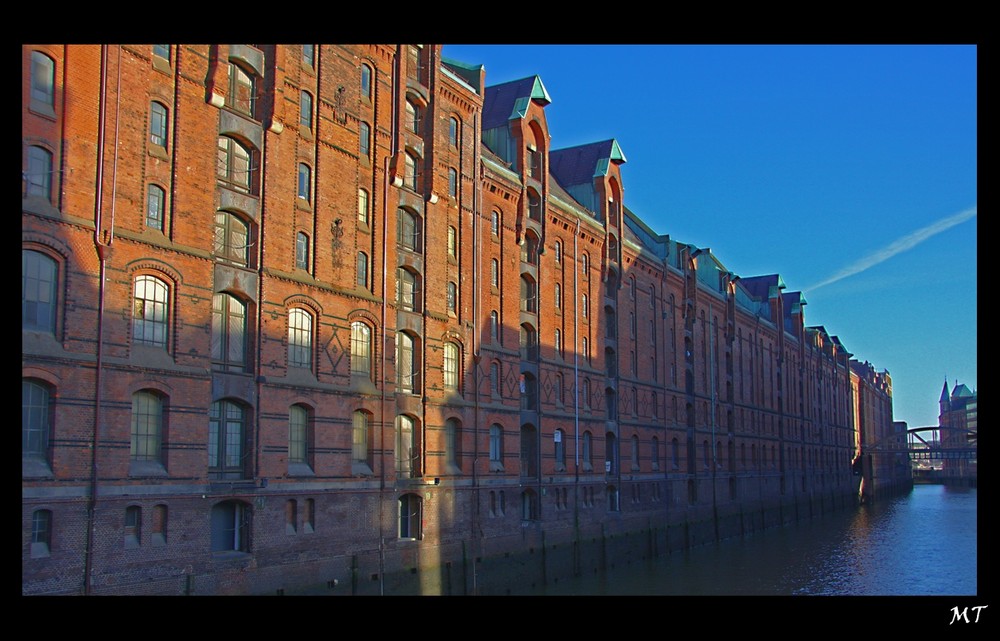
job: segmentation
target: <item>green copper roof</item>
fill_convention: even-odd
[[[534,100],[538,100],[544,102],[545,105],[551,103],[551,99],[539,76],[536,75],[531,89],[530,98]]]

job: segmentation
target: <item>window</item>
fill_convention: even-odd
[[[31,55],[31,91],[30,96],[32,108],[38,108],[49,113],[53,113],[55,98],[54,93],[55,65],[54,61],[46,55],[34,50]]]
[[[444,344],[443,351],[444,385],[445,389],[452,390],[457,390],[459,386],[459,347],[454,343],[448,342]]]
[[[418,394],[420,390],[419,379],[420,370],[418,359],[419,355],[415,349],[415,338],[406,332],[401,332],[397,337],[398,352],[397,359],[398,388],[400,392],[414,394]]]
[[[132,462],[162,464],[163,425],[163,401],[160,395],[149,390],[143,390],[132,394],[131,436],[130,441],[130,458]]]
[[[124,526],[125,548],[131,548],[138,547],[141,543],[141,507],[137,506],[128,506],[125,512]]]
[[[352,473],[372,474],[369,463],[371,420],[369,414],[360,410],[355,410],[352,416]]]
[[[448,186],[449,196],[456,198],[458,193],[458,178],[457,171],[453,168],[449,168],[448,173]]]
[[[584,360],[588,362],[590,361],[590,356],[589,343],[588,338],[584,337],[582,340],[582,345],[581,349]]]
[[[26,196],[38,196],[51,201],[51,190],[53,167],[53,158],[52,153],[38,146],[29,146],[28,151],[28,168],[25,176],[26,182]]]
[[[491,260],[491,273],[490,271],[491,285],[493,287],[499,287],[499,261],[495,258]]]
[[[165,194],[163,189],[156,185],[150,185],[148,190],[146,223],[147,227],[163,232],[164,224]]]
[[[420,108],[411,101],[406,99],[405,104],[405,119],[404,123],[408,131],[419,135],[421,132],[421,120],[422,114]]]
[[[289,310],[288,351],[289,366],[307,369],[311,369],[312,361],[312,316],[303,309],[296,308]]]
[[[170,45],[166,44],[154,44],[152,47],[153,56],[157,56],[169,62],[170,58]]]
[[[419,429],[412,417],[405,415],[399,415],[396,421],[397,425],[396,444],[396,468],[397,476],[402,479],[420,477],[420,453],[418,445]]]
[[[499,471],[503,470],[503,428],[498,424],[493,424],[490,428],[489,457],[490,467],[491,471]]]
[[[32,514],[32,532],[30,556],[33,558],[46,557],[50,555],[52,539],[52,511],[43,509],[41,510],[35,510]]]
[[[361,374],[370,377],[371,373],[371,349],[372,345],[371,328],[366,324],[360,321],[354,321],[351,325],[351,370],[352,374]]]
[[[444,432],[445,440],[445,458],[448,472],[452,474],[461,474],[460,460],[461,446],[461,427],[459,421],[453,418],[449,418],[445,423],[445,428]]]
[[[369,158],[370,154],[370,146],[371,142],[370,127],[367,123],[361,122],[359,126],[359,152],[362,157]]]
[[[363,252],[358,252],[356,268],[356,282],[359,287],[367,289],[368,285],[368,256]]]
[[[397,241],[400,246],[411,251],[417,252],[421,252],[421,222],[419,217],[407,210],[399,208],[397,218]]]
[[[288,458],[289,464],[299,464],[307,466],[311,465],[311,422],[310,411],[303,405],[291,405],[289,412],[289,425]]]
[[[457,231],[455,227],[449,225],[447,233],[447,251],[450,258],[457,258]]]
[[[520,435],[520,476],[535,478],[538,473],[537,461],[538,451],[538,440],[537,431],[531,424],[526,424],[521,426]]]
[[[557,373],[554,378],[554,392],[556,404],[561,407],[564,403],[564,391],[563,378],[562,374]]]
[[[563,471],[566,469],[565,456],[565,439],[563,431],[560,429],[556,429],[554,433],[554,449],[555,467],[556,471]]]
[[[554,258],[556,263],[561,263],[562,259],[562,245],[560,241],[556,241],[554,247]]]
[[[54,260],[36,251],[22,250],[22,330],[55,333],[56,321],[58,267]]]
[[[495,210],[491,212],[491,232],[493,236],[499,236],[500,228],[500,215],[498,211]]]
[[[216,257],[244,266],[248,265],[250,241],[249,225],[236,215],[225,211],[217,211],[215,215],[214,234],[214,250]]]
[[[585,279],[589,277],[589,272],[588,274],[589,266],[589,256],[586,252],[581,255],[581,270],[582,274]]]
[[[638,436],[634,435],[631,438],[631,466],[633,471],[638,471],[640,466],[639,447],[639,441]]]
[[[422,498],[415,494],[404,494],[399,499],[399,538],[418,540],[421,538],[422,509]]]
[[[286,526],[285,530],[286,534],[295,534],[298,530],[298,520],[297,516],[298,510],[298,502],[294,499],[288,499],[285,504],[285,518]]]
[[[47,464],[49,439],[50,434],[51,398],[50,388],[42,383],[30,380],[22,380],[22,458]]]
[[[636,292],[636,280],[634,276],[629,277],[629,293],[630,299],[635,300]]]
[[[679,443],[677,438],[673,438],[671,442],[671,464],[673,469],[679,469]]]
[[[255,116],[256,97],[255,80],[254,76],[235,63],[231,62],[228,67],[229,79],[229,91],[227,99],[227,106],[252,118]]]
[[[239,479],[246,478],[244,463],[246,452],[245,436],[247,423],[245,409],[239,404],[230,400],[223,400],[212,403],[209,414],[209,442],[208,446],[209,462],[209,479]]]
[[[554,283],[554,302],[556,309],[561,309],[562,296],[561,285],[560,283]]]
[[[651,449],[650,449],[652,469],[655,470],[660,470],[659,453],[659,441],[657,437],[653,436],[651,440]]]
[[[216,504],[211,510],[211,552],[250,552],[250,535],[251,509],[249,505],[240,501],[229,500]]]
[[[228,187],[247,193],[251,192],[253,169],[251,165],[251,152],[247,147],[229,136],[219,136],[217,148],[217,178]]]
[[[217,293],[213,297],[211,354],[214,366],[217,370],[243,372],[246,367],[246,305],[238,299],[228,293]]]
[[[490,331],[491,341],[496,344],[499,340],[499,319],[498,312],[494,310],[495,311],[491,311],[490,322]]]
[[[311,533],[315,531],[315,501],[311,498],[305,499],[305,509],[303,519],[303,533]]]
[[[414,191],[418,191],[421,185],[420,180],[420,166],[415,157],[409,153],[405,153],[405,160],[404,186]]]
[[[450,314],[455,315],[457,314],[457,296],[458,296],[456,283],[452,282],[447,282],[446,300],[447,310]]]
[[[167,348],[168,312],[168,287],[165,282],[153,276],[141,275],[136,278],[134,288],[132,331],[132,339],[135,344],[149,345],[154,347]]]
[[[360,83],[361,93],[363,97],[370,100],[371,96],[372,78],[372,69],[366,64],[361,65],[360,78]]]
[[[562,341],[561,332],[558,328],[554,332],[554,348],[556,356],[562,356]]]
[[[364,225],[369,225],[369,219],[370,215],[369,206],[369,193],[364,189],[358,189],[358,222]]]
[[[402,310],[413,312],[419,312],[421,308],[420,285],[420,280],[418,275],[406,268],[399,268],[397,271],[397,302]]]
[[[521,285],[521,310],[526,312],[537,313],[537,284],[526,274],[522,274],[520,279]]]
[[[590,431],[585,431],[582,438],[582,457],[583,465],[585,470],[592,470],[592,437]]]
[[[302,46],[303,64],[309,68],[313,68],[315,64],[315,46],[311,44],[304,44]]]
[[[581,311],[581,315],[585,318],[587,318],[589,314],[589,303],[587,294],[583,294],[582,297]]]
[[[308,271],[309,267],[309,238],[304,232],[296,232],[296,239],[295,262],[295,268]]]
[[[150,118],[150,143],[159,147],[166,148],[167,144],[167,108],[159,102],[153,102],[151,105]]]
[[[308,92],[302,91],[300,95],[300,126],[308,130],[312,130],[312,120],[313,116],[312,111],[312,106],[313,102],[312,95]]]
[[[297,193],[298,198],[311,203],[311,168],[304,163],[299,163],[298,168]]]
[[[457,119],[452,116],[449,121],[449,142],[450,146],[454,147],[458,147],[458,137],[459,123]]]

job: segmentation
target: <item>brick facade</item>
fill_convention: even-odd
[[[778,275],[739,278],[710,252],[654,232],[623,203],[625,154],[613,139],[568,149],[553,148],[544,110],[550,99],[539,77],[486,87],[483,68],[442,60],[440,45],[24,45],[22,49],[22,308],[22,563],[23,593],[162,594],[270,593],[320,587],[335,593],[499,593],[506,554],[520,555],[523,576],[540,571],[529,557],[538,549],[578,571],[601,555],[589,543],[598,536],[656,528],[660,548],[679,547],[780,522],[791,504],[840,505],[857,495],[851,463],[859,448],[848,351],[823,328],[804,325],[802,294],[787,292]]]

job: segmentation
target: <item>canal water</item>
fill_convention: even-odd
[[[910,494],[760,532],[748,538],[730,540],[664,555],[651,561],[638,562],[608,570],[603,576],[595,575],[549,585],[531,594],[542,595],[619,595],[774,596],[816,595],[831,596],[948,596],[977,594],[977,489],[917,484]]]

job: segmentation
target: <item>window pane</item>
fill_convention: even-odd
[[[51,201],[52,162],[52,154],[46,150],[36,146],[31,146],[28,150],[28,169],[26,173],[26,196],[41,196]]]
[[[54,260],[38,252],[22,249],[22,329],[55,333],[57,284],[57,266]]]
[[[168,306],[168,287],[163,281],[151,276],[138,276],[135,283],[133,307],[133,341],[138,344],[143,344],[166,348],[167,340]]]
[[[22,381],[22,456],[45,460],[47,455],[49,428],[49,392],[47,388],[31,381]]]
[[[131,459],[138,461],[160,461],[162,435],[162,403],[159,397],[149,392],[137,392],[132,398]]]
[[[32,52],[31,85],[31,100],[49,106],[54,106],[54,83],[55,63],[51,58],[39,52]]]

